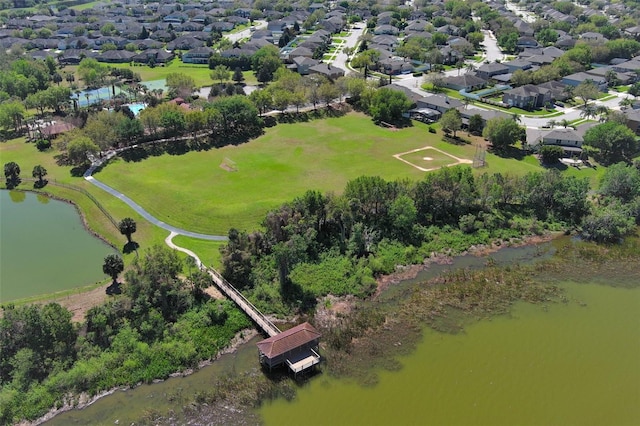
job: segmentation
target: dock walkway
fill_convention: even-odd
[[[243,310],[261,329],[271,337],[276,336],[282,332],[263,314],[219,273],[215,269],[204,267],[204,268],[211,276],[218,287],[223,293],[237,304],[239,308]]]

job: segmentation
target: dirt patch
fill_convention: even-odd
[[[341,323],[341,318],[350,314],[355,305],[357,299],[352,294],[344,297],[340,297],[329,295],[322,298],[319,302],[314,315],[314,321],[316,325],[321,328],[329,328],[337,326]]]
[[[204,293],[208,294],[211,298],[218,300],[225,299],[225,296],[219,291],[217,287],[213,286],[207,287],[209,288],[204,289]]]
[[[88,310],[93,307],[105,303],[109,296],[106,293],[107,288],[111,284],[109,283],[86,292],[75,294],[66,295],[58,298],[54,298],[37,303],[43,304],[52,303],[57,303],[69,310],[73,314],[72,321],[78,323],[84,321]]]

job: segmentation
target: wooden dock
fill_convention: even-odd
[[[210,275],[219,289],[228,297],[236,303],[238,307],[244,311],[263,331],[271,337],[275,336],[281,333],[279,329],[231,284],[219,273],[214,269],[205,267],[205,269]]]

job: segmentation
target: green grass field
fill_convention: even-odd
[[[165,155],[149,158],[137,163],[130,163],[118,158],[96,175],[98,179],[128,195],[155,216],[172,225],[199,232],[225,235],[230,227],[248,230],[258,227],[266,212],[282,203],[302,194],[309,189],[341,193],[347,181],[362,175],[378,175],[388,179],[404,178],[419,179],[426,173],[393,157],[393,155],[428,146],[434,146],[459,158],[472,159],[476,148],[472,145],[452,145],[441,140],[441,135],[427,133],[425,124],[417,123],[412,127],[395,131],[375,126],[367,116],[354,113],[344,117],[293,124],[283,124],[268,129],[262,137],[242,145],[225,147],[204,152],[190,152],[181,156]],[[539,165],[487,154],[486,160],[489,166],[481,171],[521,173],[542,169]],[[227,158],[234,162],[238,170],[230,173],[219,166]],[[440,157],[432,150],[428,156],[435,159]],[[450,164],[452,159],[442,158],[442,163]]]
[[[130,69],[134,72],[139,74],[142,81],[148,81],[166,79],[167,74],[176,73],[182,73],[190,75],[194,80],[197,87],[210,86],[215,82],[210,78],[211,71],[207,65],[189,64],[185,64],[176,58],[164,67],[160,66],[150,67],[145,65],[141,66],[133,66],[129,64],[108,64],[114,68],[123,68]],[[244,83],[250,85],[255,85],[258,83],[253,71],[247,71],[243,73],[245,79]],[[76,83],[82,85],[83,83],[77,73],[77,66],[66,66],[61,70],[64,72],[73,72],[76,77]]]

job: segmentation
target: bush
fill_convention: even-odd
[[[561,159],[565,151],[560,146],[550,145],[545,145],[540,149],[540,153],[541,159],[544,164],[553,164],[559,161],[560,157]]]
[[[433,127],[429,126],[428,128],[428,132],[431,133],[435,134],[436,132],[436,131]]]
[[[40,151],[45,151],[51,147],[51,143],[49,140],[45,139],[40,139],[36,141],[36,148]]]

